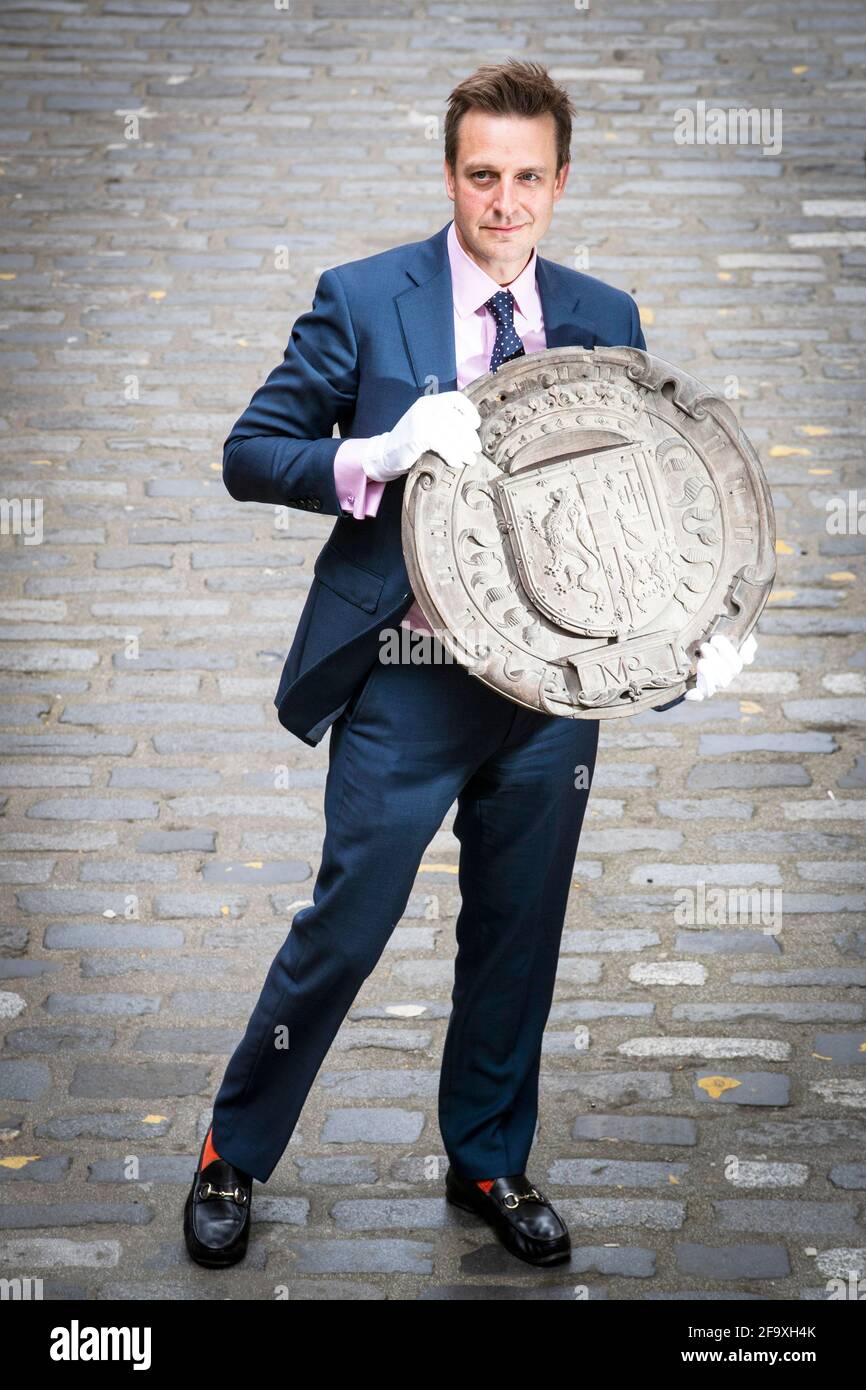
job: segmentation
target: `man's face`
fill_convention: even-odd
[[[446,189],[454,204],[455,229],[465,250],[500,284],[506,284],[521,272],[552,219],[554,205],[563,192],[569,168],[568,163],[556,174],[556,123],[551,113],[535,117],[496,115],[472,109],[463,116],[458,127],[458,145],[455,171],[445,162]]]

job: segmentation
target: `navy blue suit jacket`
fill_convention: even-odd
[[[405,476],[386,484],[376,516],[359,520],[342,511],[334,482],[334,457],[344,437],[367,437],[390,430],[435,377],[440,392],[457,389],[450,265],[446,245],[448,222],[432,237],[331,268],[320,274],[311,310],[297,318],[282,360],[256,392],[224,442],[223,482],[234,499],[321,511],[338,518],[314,565],[314,575],[274,699],[280,722],[304,742],[315,747],[377,658],[379,627],[396,625],[413,601],[402,550],[401,507]],[[625,292],[537,254],[537,277],[548,347],[645,346],[635,301]]]

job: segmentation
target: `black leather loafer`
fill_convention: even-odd
[[[232,1265],[243,1258],[246,1253],[250,1230],[252,1177],[223,1159],[214,1160],[202,1171],[201,1162],[204,1151],[203,1142],[192,1186],[185,1205],[183,1227],[187,1249],[193,1260],[204,1266],[216,1268]]]
[[[504,1246],[517,1257],[531,1264],[543,1266],[558,1264],[570,1259],[571,1245],[569,1233],[565,1223],[541,1192],[528,1181],[525,1173],[497,1178],[486,1193],[475,1182],[461,1178],[449,1165],[445,1178],[446,1198],[453,1205],[478,1214],[491,1225]]]

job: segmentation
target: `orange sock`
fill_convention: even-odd
[[[201,1164],[202,1170],[209,1165],[212,1161],[217,1160],[221,1157],[216,1150],[213,1144],[212,1135],[212,1124],[208,1131],[205,1143]]]

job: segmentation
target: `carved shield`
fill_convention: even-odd
[[[758,459],[727,404],[692,376],[638,348],[556,348],[523,356],[476,380],[464,391],[480,412],[482,451],[471,466],[456,470],[428,451],[407,475],[403,497],[402,539],[409,580],[419,605],[444,647],[476,677],[522,706],[568,717],[618,717],[662,704],[683,692],[702,641],[721,631],[738,647],[752,629],[769,596],[775,573],[775,524],[771,495]]]

